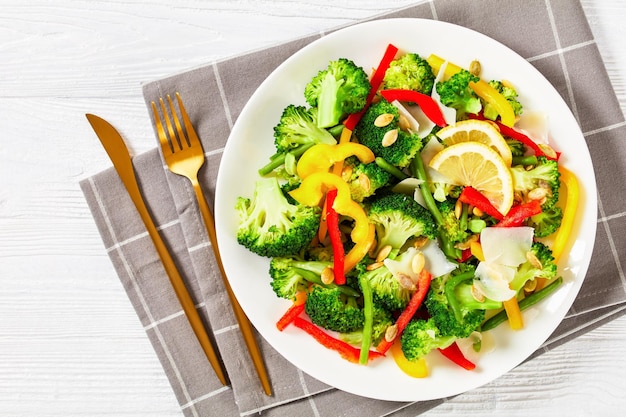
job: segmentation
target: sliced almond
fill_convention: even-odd
[[[463,206],[463,204],[460,199],[457,199],[455,206],[454,213],[456,218],[458,219],[461,217]]]
[[[387,131],[383,137],[382,142],[382,146],[384,147],[388,147],[394,144],[396,141],[398,137],[398,131],[397,129],[394,129]]]
[[[374,124],[377,127],[383,127],[387,126],[393,121],[394,117],[394,115],[389,113],[385,113],[380,115],[375,119]]]
[[[534,292],[537,286],[537,281],[534,279],[527,281],[524,285],[524,291],[528,293],[530,293]]]
[[[420,236],[413,241],[413,247],[417,249],[420,249],[424,247],[429,240],[429,238],[425,236]]]
[[[405,131],[409,131],[411,129],[411,125],[407,117],[401,114],[399,117],[399,121],[398,124],[401,129]]]

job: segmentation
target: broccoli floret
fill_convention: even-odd
[[[371,105],[363,115],[361,119],[355,128],[354,134],[360,143],[370,148],[377,157],[381,157],[390,164],[401,169],[406,167],[421,149],[424,144],[417,134],[408,132],[401,129],[399,125],[400,114],[398,109],[394,105],[383,99]],[[383,127],[377,127],[374,123],[377,117],[383,114],[391,114],[395,117],[389,124]],[[393,130],[397,131],[397,138],[391,145],[385,146],[383,139],[387,133]]]
[[[364,279],[368,281],[372,290],[374,303],[379,305],[390,311],[395,311],[404,309],[410,300],[413,290],[402,285],[396,275],[384,264],[374,269],[367,270],[366,266],[369,261],[363,261],[359,266],[359,280]],[[407,265],[409,269],[411,265],[411,261],[415,255],[415,250],[410,249],[401,253],[395,257],[394,261],[398,263]]]
[[[284,195],[276,178],[270,177],[257,179],[252,198],[238,197],[235,207],[240,219],[237,231],[237,242],[258,255],[269,257],[283,256],[298,253],[308,245],[317,232],[321,213],[319,208],[290,203]]]
[[[367,99],[371,86],[367,73],[352,61],[344,58],[329,62],[326,69],[322,70],[305,86],[304,95],[306,100],[309,105],[318,109],[317,126],[321,128],[326,128],[336,126],[342,118],[351,113],[356,113],[365,107]]]
[[[509,284],[511,289],[518,291],[524,287],[525,283],[536,278],[540,278],[551,279],[556,277],[558,272],[556,263],[551,250],[548,246],[540,242],[536,241],[532,244],[530,252],[533,255],[527,256],[532,259],[525,262],[520,265],[513,279]]]
[[[479,113],[482,108],[481,100],[470,87],[470,82],[477,82],[481,79],[466,70],[462,70],[455,74],[446,81],[440,82],[436,84],[436,90],[440,97],[441,103],[446,106],[457,110],[457,120],[465,119],[467,113],[474,114]]]
[[[317,115],[313,109],[308,110],[303,106],[297,106],[290,103],[283,111],[278,124],[274,128],[274,136],[277,153],[272,159],[288,152],[292,152],[305,146],[309,146],[320,143],[329,144],[336,144],[337,140],[326,130],[317,126]]]
[[[547,191],[546,200],[542,204],[542,209],[547,210],[554,206],[559,199],[560,177],[557,161],[549,159],[543,156],[537,158],[537,164],[533,167],[529,169],[523,166],[515,166],[511,168],[515,192],[524,200],[527,200],[529,192],[539,188],[543,188]]]
[[[377,345],[383,338],[388,327],[393,324],[393,318],[390,312],[384,308],[375,304],[374,303],[373,316],[372,345]],[[355,345],[361,345],[363,333],[361,328],[349,333],[341,333],[340,338],[347,343]]]
[[[384,84],[386,89],[396,89],[413,90],[430,96],[434,84],[435,76],[429,63],[416,53],[408,53],[392,61],[384,76]]]
[[[390,245],[394,251],[400,250],[408,240],[414,237],[425,236],[434,240],[437,236],[437,226],[431,213],[412,198],[404,194],[396,193],[385,194],[373,199],[369,207],[368,217],[375,226],[378,243],[378,247],[380,248]]]
[[[477,301],[472,294],[471,281],[475,275],[472,267],[466,267],[465,271],[452,275],[438,277],[432,280],[429,292],[424,303],[432,319],[442,335],[463,338],[467,337],[474,331],[478,330],[485,317],[485,310],[500,308],[502,303],[486,299],[481,302]]]
[[[297,292],[307,290],[310,284],[315,284],[330,288],[334,288],[338,286],[332,283],[323,285],[321,276],[324,269],[333,267],[333,263],[330,259],[325,261],[317,260],[307,260],[295,255],[271,258],[270,265],[269,274],[272,279],[271,286],[278,297],[289,299],[294,299]],[[341,292],[349,296],[357,297],[361,294],[350,287],[344,286],[339,287]]]
[[[394,177],[388,172],[373,162],[365,164],[361,162],[355,157],[348,157],[344,163],[344,168],[342,172],[342,177],[349,186],[353,201],[361,202],[366,198],[371,196],[379,189],[388,185]]]
[[[508,138],[506,142],[510,149],[513,157],[521,157],[525,155],[526,151],[526,147],[523,143],[519,141],[514,139]]]
[[[425,356],[431,351],[439,348],[443,349],[452,344],[457,339],[453,336],[443,336],[433,319],[424,320],[419,318],[418,320],[412,320],[405,328],[401,336],[401,347],[405,357],[410,361],[415,361]]]
[[[339,287],[330,287],[314,286],[308,295],[305,304],[305,311],[313,323],[328,330],[346,333],[354,331],[363,327],[364,323],[364,315],[362,309],[358,306],[356,298],[343,293]]]
[[[523,107],[518,100],[518,96],[517,92],[514,87],[508,85],[504,85],[501,81],[493,80],[489,82],[490,87],[491,86],[503,96],[510,104],[513,111],[516,116],[522,114]],[[499,114],[493,106],[492,104],[483,100],[483,113],[485,117],[492,120],[496,120]]]
[[[437,204],[437,205],[442,216],[443,220],[439,227],[441,232],[447,235],[449,242],[454,243],[464,242],[469,238],[470,234],[467,229],[468,225],[468,219],[467,206],[458,219],[455,212],[455,206],[456,204],[454,200],[447,199]]]
[[[561,224],[563,216],[563,212],[561,208],[557,206],[552,207],[544,210],[540,213],[529,218],[528,225],[535,229],[534,236],[540,238],[546,237],[557,231]]]

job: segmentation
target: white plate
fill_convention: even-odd
[[[554,88],[536,69],[507,47],[483,35],[463,27],[431,20],[411,19],[389,19],[360,24],[329,34],[299,51],[277,68],[264,82],[250,99],[236,122],[223,155],[218,177],[216,196],[217,231],[223,262],[234,292],[253,324],[268,342],[284,357],[305,372],[323,382],[354,394],[379,399],[398,401],[427,400],[451,396],[488,383],[518,365],[541,346],[562,320],[578,293],[589,265],[596,230],[596,188],[591,159],[582,134],[571,112]],[[304,105],[303,92],[306,83],[332,60],[342,57],[348,58],[368,70],[377,65],[388,43],[393,43],[402,51],[415,52],[425,57],[432,53],[465,67],[474,59],[481,61],[484,79],[507,79],[516,86],[526,110],[544,111],[548,116],[552,143],[557,150],[563,150],[561,162],[576,174],[581,184],[582,196],[576,220],[575,240],[561,262],[560,268],[565,284],[547,300],[525,312],[526,327],[523,331],[513,332],[503,325],[490,332],[495,345],[492,351],[482,354],[477,361],[477,369],[470,372],[452,364],[435,352],[428,357],[430,376],[424,379],[412,379],[398,368],[391,357],[362,366],[347,362],[336,353],[321,346],[301,330],[292,326],[283,332],[278,332],[274,324],[291,303],[276,297],[271,288],[268,272],[269,261],[250,253],[236,242],[237,215],[233,207],[238,196],[251,196],[258,170],[273,152],[273,128],[285,107],[291,103]],[[463,47],[459,47],[459,39],[463,39]]]

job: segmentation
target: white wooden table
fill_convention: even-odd
[[[159,1],[0,0],[0,416],[91,416],[104,415],[146,417],[182,417],[163,371],[109,261],[77,182],[111,165],[85,119],[84,112],[98,113],[120,128],[135,155],[156,146],[139,83],[222,58],[374,15],[413,2],[385,0],[267,0]],[[626,319],[622,317],[512,371],[489,386],[455,398],[425,415],[590,416],[622,416],[626,405]],[[583,0],[583,4],[622,107],[626,109],[626,5],[623,0]]]

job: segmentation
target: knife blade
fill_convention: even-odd
[[[141,194],[130,154],[121,135],[112,125],[105,120],[93,114],[85,114],[88,120],[107,153],[132,200],[152,240],[178,299],[189,322],[201,346],[221,383],[227,385],[226,375],[205,327],[196,309],[195,304],[171,255],[158,231]]]

